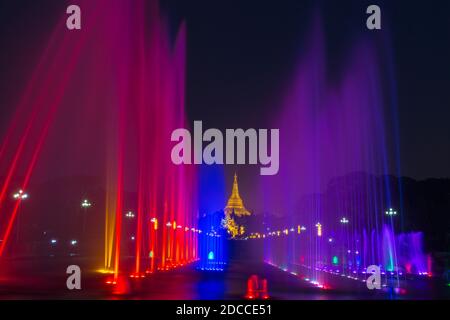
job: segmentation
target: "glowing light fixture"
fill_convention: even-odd
[[[348,224],[349,222],[349,220],[345,217],[344,217],[340,219],[340,223],[344,224]]]
[[[131,211],[127,212],[125,215],[126,217],[131,219],[135,218],[135,214]]]
[[[319,223],[316,224],[317,230],[317,234],[319,237],[322,236],[322,225]]]
[[[397,210],[396,212],[393,208],[389,208],[389,210],[384,212],[386,213],[385,214],[389,216],[396,216],[397,214]]]
[[[101,269],[99,269],[96,271],[102,274],[114,274],[114,271],[109,269],[103,268]]]
[[[214,252],[212,251],[211,250],[208,254],[208,260],[214,260]]]
[[[337,256],[333,256],[332,261],[333,264],[336,265],[339,263],[339,260]]]
[[[85,198],[81,204],[81,207],[86,208],[90,207],[93,205],[86,199]]]
[[[26,199],[28,198],[28,194],[23,191],[24,190],[20,190],[12,196],[14,197],[12,198],[20,200]]]

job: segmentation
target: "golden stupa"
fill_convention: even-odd
[[[235,173],[231,196],[230,197],[224,210],[226,215],[230,216],[233,214],[239,217],[244,216],[248,216],[252,214],[245,208],[242,200],[239,194],[237,178],[237,176]]]

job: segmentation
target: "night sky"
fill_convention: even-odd
[[[367,35],[365,10],[369,4],[378,4],[382,7],[383,21],[383,30],[378,32],[378,41],[384,42],[390,53],[397,94],[401,166],[401,175],[419,179],[434,177],[450,177],[450,61],[450,23],[448,17],[450,2],[446,0],[436,0],[432,3],[408,1],[267,1],[164,1],[164,7],[174,26],[182,19],[186,20],[188,29],[187,84],[187,109],[190,120],[203,120],[205,127],[228,128],[268,128],[296,63],[313,16],[320,15],[325,28],[330,80],[339,70],[334,61],[344,59],[350,44],[354,40]],[[52,29],[68,4],[63,1],[0,0],[0,134],[4,133],[12,113]]]

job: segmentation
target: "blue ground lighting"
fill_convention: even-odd
[[[222,166],[212,166],[202,166],[200,170],[200,177],[199,192],[200,196],[199,203],[200,210],[199,225],[199,229],[203,231],[199,236],[199,253],[200,259],[198,265],[199,270],[212,271],[223,271],[227,263],[228,252],[226,246],[226,230],[221,227],[221,222],[225,214],[222,209],[225,205],[226,199],[224,174]]]
[[[202,270],[213,271],[223,271],[227,261],[227,256],[228,254],[226,244],[226,231],[221,226],[221,221],[223,218],[223,211],[218,211],[211,214],[207,214],[201,217],[199,224],[201,230],[203,230],[202,234],[200,234],[199,245],[199,249],[200,259],[198,267]]]

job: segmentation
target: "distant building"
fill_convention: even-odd
[[[224,210],[225,217],[222,223],[233,239],[238,236],[242,236],[245,232],[245,229],[243,225],[239,225],[237,221],[240,218],[246,217],[252,214],[245,207],[239,193],[237,178],[237,176],[235,173],[234,180],[231,195]]]
[[[230,197],[224,210],[226,215],[230,215],[233,214],[239,217],[244,216],[248,216],[252,214],[245,208],[242,200],[239,194],[238,184],[237,180],[237,176],[235,173],[231,196]]]

